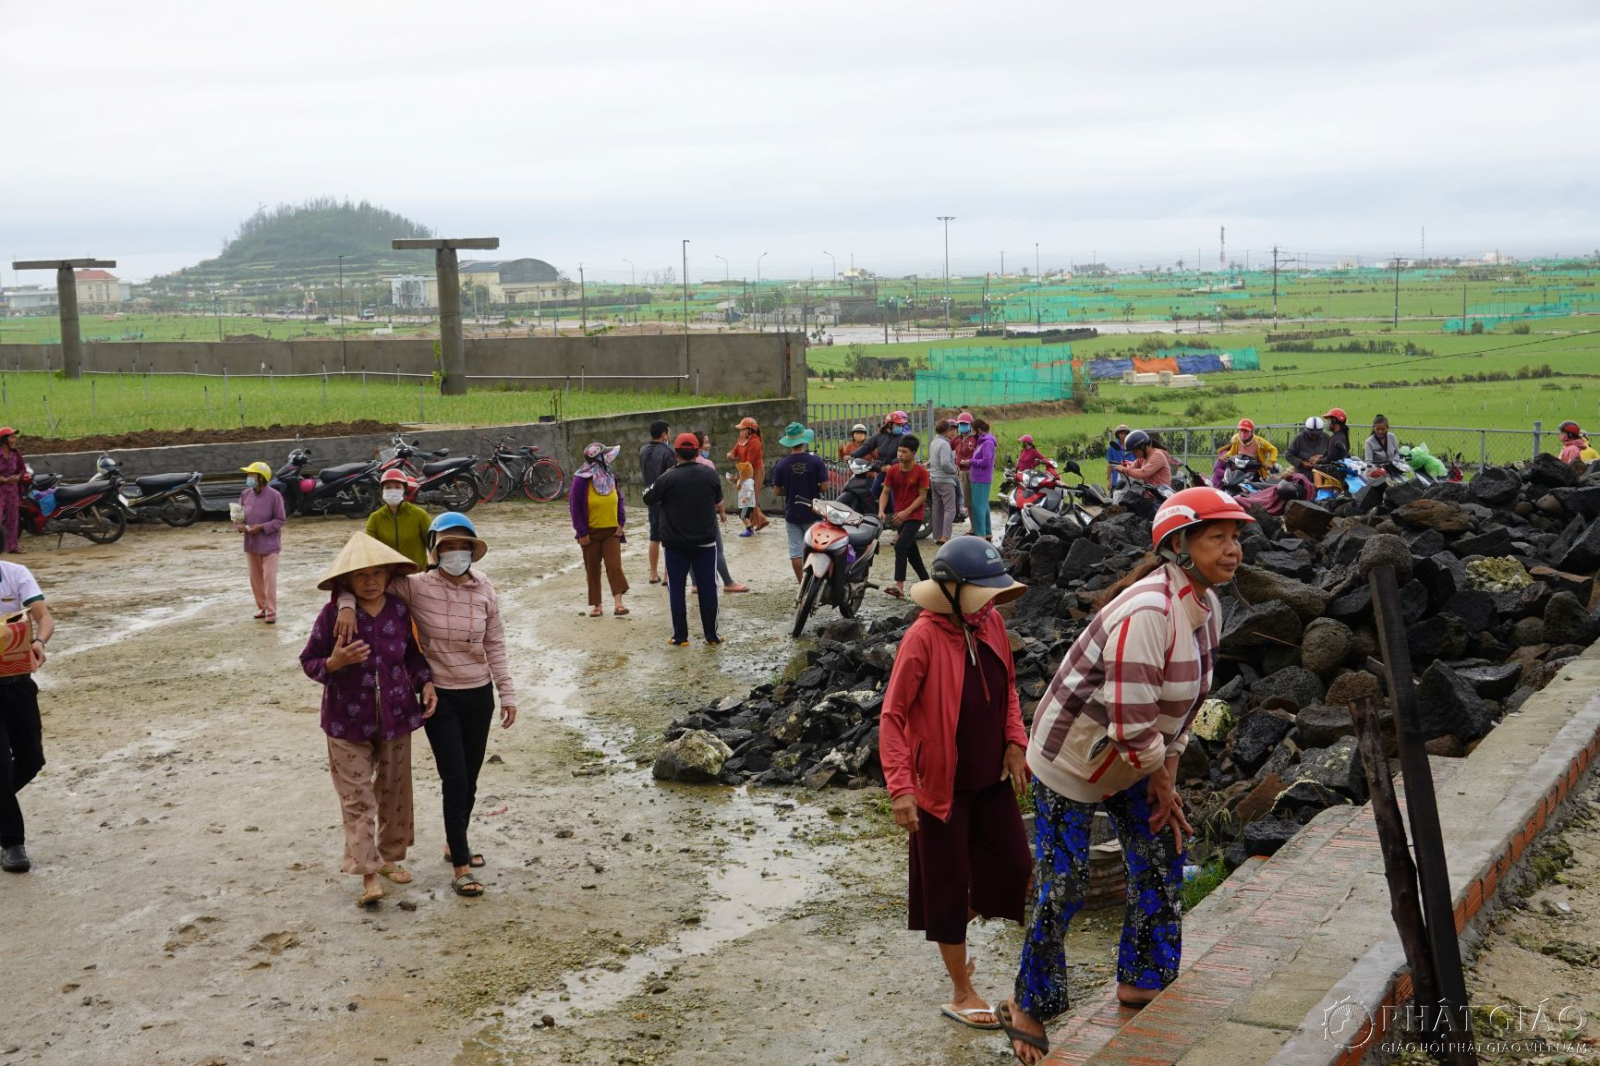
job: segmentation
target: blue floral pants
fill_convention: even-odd
[[[1029,902],[1024,943],[1013,1000],[1033,1018],[1042,1022],[1063,1013],[1069,1006],[1065,941],[1070,921],[1083,906],[1089,877],[1090,826],[1097,805],[1106,807],[1122,847],[1126,871],[1127,901],[1117,967],[1119,981],[1143,989],[1162,989],[1177,978],[1181,953],[1181,895],[1183,856],[1175,844],[1170,826],[1155,834],[1149,829],[1150,806],[1145,779],[1097,804],[1077,802],[1053,792],[1035,777],[1032,784],[1036,815],[1036,851],[1032,897]]]

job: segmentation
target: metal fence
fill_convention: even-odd
[[[886,404],[820,403],[807,405],[807,424],[817,434],[812,450],[828,462],[831,473],[827,499],[835,497],[849,477],[845,456],[845,445],[851,441],[851,427],[857,424],[865,426],[869,437],[875,435],[894,410],[905,410],[910,420],[910,432],[919,438],[919,453],[925,461],[929,444],[937,417],[934,404],[902,407]]]
[[[1389,431],[1403,446],[1425,444],[1430,452],[1440,458],[1458,458],[1466,470],[1473,471],[1530,460],[1541,452],[1560,453],[1559,433],[1544,430],[1541,421],[1534,421],[1527,430],[1390,425]],[[1154,428],[1148,431],[1159,435],[1170,454],[1187,465],[1192,459],[1207,464],[1237,431],[1235,426]],[[1283,452],[1303,428],[1301,423],[1258,423],[1256,431]],[[1351,426],[1352,453],[1360,457],[1369,429],[1360,426]],[[1202,473],[1210,473],[1209,464]]]

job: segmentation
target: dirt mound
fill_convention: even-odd
[[[98,435],[64,439],[37,439],[33,451],[37,454],[53,454],[198,444],[244,442],[261,440],[290,439],[298,435],[309,438],[319,437],[379,434],[391,434],[398,428],[398,424],[371,420],[288,425],[252,426],[229,429],[146,430],[119,434]]]

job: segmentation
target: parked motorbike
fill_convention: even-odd
[[[848,463],[849,476],[840,489],[835,500],[842,505],[863,513],[868,513],[876,509],[876,501],[872,493],[872,487],[875,477],[875,466],[871,461],[863,459],[851,459]]]
[[[199,486],[203,476],[200,472],[140,476],[134,479],[131,486],[123,480],[123,498],[127,504],[129,517],[137,519],[156,519],[169,526],[184,527],[194,524],[201,516],[202,504]],[[100,474],[119,469],[117,461],[108,455],[103,455],[96,464]]]
[[[1111,499],[1113,503],[1148,520],[1152,519],[1162,503],[1178,491],[1173,485],[1155,485],[1132,478],[1127,478],[1125,485],[1117,490]]]
[[[791,630],[792,637],[800,637],[813,610],[819,602],[835,606],[845,618],[855,618],[868,588],[877,588],[868,580],[882,525],[875,516],[866,515],[838,501],[814,500],[810,506],[819,519],[806,532],[802,565],[802,579]]]
[[[1002,490],[1007,510],[1007,519],[1002,529],[1001,544],[1009,548],[1019,548],[1035,540],[1046,522],[1060,514],[1067,497],[1054,462],[1048,461],[1023,472],[1008,471],[1002,483]]]
[[[277,470],[270,484],[284,496],[286,515],[340,514],[354,518],[364,518],[377,508],[379,500],[377,481],[378,462],[373,460],[342,464],[321,469],[315,478],[305,474],[304,469],[311,459],[312,449],[297,446],[289,455],[286,463]]]
[[[57,474],[34,474],[30,465],[26,466],[20,486],[19,510],[21,530],[38,535],[73,533],[98,544],[109,544],[119,539],[126,530],[128,505],[121,497],[122,479],[114,467],[85,483],[72,485],[62,484]]]
[[[480,499],[481,488],[473,471],[478,461],[476,455],[451,459],[447,448],[420,453],[421,441],[406,442],[402,436],[396,435],[393,440],[393,456],[383,461],[377,475],[391,468],[399,468],[419,481],[415,501],[422,505],[433,503],[455,513],[470,511]],[[425,457],[419,469],[415,461],[419,454]],[[427,462],[426,457],[431,457],[437,461]]]

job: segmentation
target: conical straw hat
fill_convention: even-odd
[[[392,577],[415,573],[418,568],[412,561],[365,533],[358,531],[353,534],[318,584],[318,588],[327,591],[332,591],[336,586],[340,577],[369,567],[388,566]]]
[[[1018,581],[1008,586],[1000,587],[986,587],[968,583],[962,585],[958,600],[963,615],[975,614],[992,600],[997,604],[1004,604],[1019,597],[1027,591],[1028,586]],[[909,591],[910,598],[920,608],[942,614],[952,614],[952,606],[944,588],[954,583],[925,580],[913,584]]]

